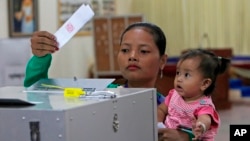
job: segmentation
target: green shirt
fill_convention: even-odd
[[[48,70],[50,66],[52,58],[51,54],[48,54],[48,55],[41,57],[33,56],[29,61],[27,64],[26,69],[24,81],[24,87],[28,87],[30,86],[39,80],[43,78],[48,78]]]

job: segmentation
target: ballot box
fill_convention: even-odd
[[[0,140],[3,141],[137,141],[141,140],[146,141],[153,141],[157,140],[157,135],[156,100],[156,90],[153,88],[143,89],[145,88],[123,88],[105,89],[98,92],[103,96],[75,97],[65,97],[64,94],[59,91],[39,91],[33,91],[17,86],[0,87]],[[106,97],[111,94],[116,96]]]

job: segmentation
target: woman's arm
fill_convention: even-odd
[[[50,66],[52,58],[51,54],[47,54],[46,56],[40,57],[34,56],[30,59],[28,63],[27,63],[25,76],[24,83],[24,87],[28,87],[30,86],[39,80],[43,78],[48,78],[48,70]]]
[[[31,85],[42,78],[48,78],[48,70],[50,66],[52,58],[51,53],[53,53],[58,50],[58,44],[54,35],[46,31],[36,31],[38,32],[34,32],[30,40],[31,42],[31,46],[32,52],[34,55],[29,61],[27,64],[26,68],[26,72],[24,82],[24,86],[27,87],[31,86]]]

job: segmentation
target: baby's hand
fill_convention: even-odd
[[[193,133],[195,136],[196,137],[191,140],[198,140],[206,130],[206,128],[205,124],[201,122],[197,122],[195,126],[193,128]]]

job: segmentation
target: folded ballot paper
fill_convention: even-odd
[[[55,35],[59,44],[59,48],[63,47],[82,27],[94,16],[94,13],[90,6],[87,4],[82,4],[73,14],[56,32],[54,35]]]

